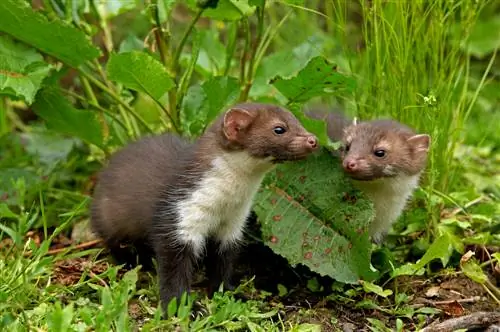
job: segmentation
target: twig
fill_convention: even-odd
[[[480,300],[481,300],[481,296],[476,296],[472,297],[463,299],[445,300],[439,301],[430,301],[432,304],[437,305],[445,305],[455,303],[455,302],[460,303],[469,303],[476,302]]]
[[[54,249],[47,251],[46,255],[54,255],[65,251],[66,250],[75,250],[84,249],[95,246],[95,245],[100,243],[103,240],[99,239],[95,239],[97,240],[94,240],[79,244],[75,246],[71,247],[66,247],[62,248]],[[24,253],[24,257],[28,257],[32,255],[32,251],[27,251],[29,252]]]
[[[453,318],[437,324],[434,323],[421,330],[421,332],[451,332],[460,329],[472,329],[485,328],[489,326],[500,322],[500,312],[478,312],[456,318]]]

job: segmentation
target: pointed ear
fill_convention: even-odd
[[[427,152],[429,149],[430,144],[431,140],[430,136],[426,134],[419,134],[411,137],[406,141],[412,146],[412,147],[415,152]]]
[[[223,130],[225,135],[227,139],[232,141],[237,140],[239,132],[247,128],[253,121],[253,117],[251,113],[244,109],[238,108],[232,108],[225,113],[224,118],[224,125]]]

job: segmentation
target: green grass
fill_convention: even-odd
[[[277,74],[290,75],[315,55],[323,55],[337,62],[341,71],[353,73],[357,80],[357,89],[354,94],[319,99],[333,106],[340,104],[351,114],[363,118],[392,117],[432,136],[431,156],[422,187],[399,222],[385,247],[377,252],[381,257],[392,255],[398,264],[413,263],[422,257],[437,239],[446,239],[448,246],[432,256],[432,264],[425,268],[426,283],[439,286],[439,278],[459,277],[470,278],[488,300],[489,308],[498,308],[500,296],[497,289],[482,281],[483,273],[493,280],[500,256],[481,257],[481,253],[491,255],[500,244],[500,138],[498,129],[500,101],[499,63],[495,61],[498,42],[488,36],[488,24],[500,19],[499,5],[492,1],[371,1],[371,8],[364,2],[310,0],[306,6],[276,3],[270,6],[265,16],[263,38],[267,46],[260,49],[255,64],[255,84],[249,96],[255,96],[269,88],[265,80]],[[38,122],[22,122],[22,115],[27,109],[3,96],[0,108],[0,240],[0,331],[131,331],[140,327],[144,331],[172,331],[179,327],[184,331],[247,330],[254,331],[315,331],[321,325],[339,329],[345,318],[337,307],[341,306],[374,331],[421,327],[431,318],[440,314],[432,305],[418,309],[412,304],[417,291],[405,289],[399,278],[385,278],[376,282],[381,288],[370,285],[321,284],[315,279],[308,280],[309,289],[276,289],[275,295],[256,289],[251,281],[244,283],[236,293],[218,294],[212,301],[197,293],[210,313],[195,320],[189,316],[190,302],[182,306],[166,320],[162,320],[157,306],[158,296],[156,277],[136,270],[126,272],[97,257],[98,249],[62,251],[51,255],[54,245],[66,246],[64,240],[71,239],[74,225],[88,220],[89,189],[92,184],[91,177],[101,166],[103,152],[65,135],[59,135]],[[310,308],[305,303],[285,305],[289,294],[303,291],[306,299],[320,297],[325,301]],[[466,249],[475,250],[480,269],[473,274],[459,263]],[[135,105],[145,118],[158,111],[148,100]],[[133,135],[142,130],[128,113],[123,119]],[[209,36],[218,36],[220,28],[230,36],[234,26],[212,27]],[[137,18],[132,27],[146,35],[144,19]],[[172,33],[184,32],[187,22],[172,27]],[[109,108],[125,115],[127,110],[110,102]],[[85,92],[91,96],[95,93],[80,76]],[[179,63],[189,67],[189,49]],[[242,301],[236,298],[241,293],[251,296],[252,300]],[[113,147],[128,139],[122,131],[119,142],[112,142]],[[238,66],[229,66],[229,73],[238,75]],[[369,321],[362,318],[365,314],[379,317]],[[410,276],[408,283],[425,277]],[[201,77],[208,67],[195,74]]]

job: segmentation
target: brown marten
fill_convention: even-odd
[[[209,296],[222,284],[231,289],[230,282],[234,260],[237,255],[246,220],[251,208],[253,199],[266,173],[279,163],[303,159],[318,148],[317,138],[306,130],[290,111],[274,105],[253,103],[246,103],[232,107],[219,116],[194,143],[172,134],[145,138],[129,145],[112,156],[107,167],[99,174],[92,205],[92,227],[119,262],[130,261],[130,257],[123,251],[122,244],[131,243],[142,257],[154,256],[158,264],[160,298],[165,309],[172,298],[180,299],[182,292],[189,291],[196,262],[206,255],[207,261],[206,269],[209,282]]]

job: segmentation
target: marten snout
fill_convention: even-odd
[[[312,135],[310,135],[306,137],[306,143],[308,147],[312,150],[313,150],[317,149],[318,145],[317,139],[316,136]]]
[[[359,160],[357,160],[353,158],[348,158],[343,161],[343,168],[348,172],[355,172],[359,170],[360,166]]]

